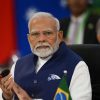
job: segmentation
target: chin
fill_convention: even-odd
[[[45,56],[45,58],[53,54],[53,49],[49,49],[51,48],[47,49],[44,49],[34,50],[34,54],[35,54],[40,57],[44,58]]]

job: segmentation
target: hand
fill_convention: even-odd
[[[13,90],[17,96],[18,96],[19,100],[32,100],[32,98],[30,98],[28,94],[27,95],[26,91],[21,88],[18,84],[14,82],[13,89]]]
[[[3,92],[3,94],[4,98],[8,100],[12,100],[13,96],[13,92],[18,96],[19,100],[32,100],[26,92],[26,91],[21,88],[15,81],[14,83],[14,79],[13,79],[11,74],[8,75],[0,80],[0,86]]]
[[[13,84],[14,82],[11,74],[8,75],[0,80],[0,86],[3,92],[3,95],[5,99],[10,100],[12,99],[13,95],[12,88],[13,90],[12,86],[13,88]]]

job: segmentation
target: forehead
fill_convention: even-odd
[[[31,20],[30,24],[29,28],[30,26],[30,30],[35,29],[49,29],[47,28],[51,29],[49,28],[53,29],[56,25],[56,21],[52,18],[47,18],[49,17],[43,18],[45,17],[41,18],[43,17],[39,18],[36,18]]]

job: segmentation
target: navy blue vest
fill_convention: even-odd
[[[52,74],[59,76],[61,79],[64,73],[62,72],[65,70],[67,70],[67,82],[68,86],[70,85],[70,81],[74,70],[77,63],[82,59],[72,51],[71,50],[67,48],[66,44],[63,41],[60,45],[60,47],[56,53],[55,53],[49,61],[47,61],[39,71],[36,75],[35,68],[37,60],[37,56],[30,54],[24,57],[17,61],[15,68],[15,74],[14,72],[15,77],[14,78],[16,83],[20,85],[29,95],[30,97],[35,98],[42,98],[44,100],[53,100],[53,98],[55,94],[60,81],[60,78],[59,80],[57,79],[48,80]],[[15,100],[18,100],[16,96],[15,95]]]

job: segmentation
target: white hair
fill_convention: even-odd
[[[47,17],[53,19],[56,23],[56,27],[59,32],[60,26],[59,20],[52,15],[52,14],[45,12],[36,12],[38,13],[34,13],[30,18],[28,22],[28,28],[30,31],[30,24],[32,20],[38,18],[43,17]]]

